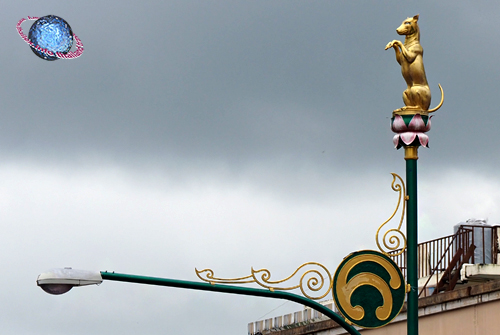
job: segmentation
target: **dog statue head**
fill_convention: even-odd
[[[404,35],[408,36],[410,35],[419,34],[418,20],[419,16],[418,14],[412,18],[408,18],[402,22],[402,23],[396,30],[399,35]]]

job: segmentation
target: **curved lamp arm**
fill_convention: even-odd
[[[56,269],[40,275],[37,280],[37,284],[43,288],[46,292],[53,294],[60,294],[65,293],[75,286],[81,286],[95,284],[99,284],[104,280],[108,280],[160,286],[172,287],[216,292],[243,295],[263,297],[287,300],[305,305],[320,312],[336,322],[351,335],[361,335],[353,326],[348,324],[341,316],[330,309],[312,300],[299,295],[287,292],[267,290],[267,289],[248,288],[229,285],[204,283],[162,278],[141,276],[108,272],[94,272],[75,270],[68,268],[63,269]]]

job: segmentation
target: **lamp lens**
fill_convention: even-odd
[[[69,284],[43,284],[39,286],[46,292],[50,294],[57,295],[63,294],[67,292],[72,289],[73,285]]]

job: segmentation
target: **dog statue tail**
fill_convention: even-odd
[[[444,93],[442,88],[440,84],[437,85],[439,86],[441,93],[441,100],[437,107],[436,107],[432,109],[428,110],[428,113],[431,113],[437,111],[442,105],[444,101]]]

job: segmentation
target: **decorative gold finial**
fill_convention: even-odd
[[[386,45],[385,49],[394,48],[397,62],[401,65],[402,74],[407,84],[407,88],[403,93],[403,100],[406,106],[396,110],[392,114],[403,115],[412,115],[417,114],[426,115],[440,108],[444,100],[444,95],[441,85],[439,85],[441,92],[441,101],[437,107],[429,110],[431,99],[431,93],[426,76],[423,61],[423,49],[420,43],[420,32],[418,24],[419,15],[415,15],[414,17],[405,19],[400,27],[396,28],[397,34],[406,36],[404,44],[400,41],[396,40],[391,41]]]

